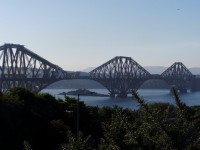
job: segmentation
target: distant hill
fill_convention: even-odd
[[[74,79],[72,80],[64,80],[56,82],[48,86],[47,88],[52,89],[105,89],[105,87],[101,85],[101,84],[97,82],[92,80],[82,79]],[[150,81],[146,81],[145,84],[143,84],[141,88],[150,89],[157,89],[161,88],[161,89],[165,88],[169,88],[168,87],[164,81],[158,80],[148,80]]]
[[[196,75],[200,75],[200,67],[192,67],[194,68],[189,68],[189,70],[190,70],[192,74]]]
[[[97,82],[92,80],[82,79],[73,79],[71,80],[62,80],[54,83],[47,87],[47,88],[58,89],[77,89],[81,88],[88,89],[104,89],[104,88],[101,84]]]
[[[145,66],[144,68],[151,74],[162,74],[167,68],[168,67],[160,66]]]
[[[89,67],[83,70],[80,71],[84,72],[89,72],[96,68],[97,67]]]

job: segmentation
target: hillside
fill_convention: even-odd
[[[99,83],[95,81],[91,80],[81,79],[76,79],[72,80],[67,80],[59,81],[55,83],[54,83],[47,87],[47,88],[54,89],[78,89],[82,88],[87,89],[102,89],[106,88],[104,87]],[[161,89],[159,88],[163,89],[168,88],[168,86],[164,81],[158,80],[148,80],[150,81],[146,81],[141,87],[141,88],[148,89]]]
[[[77,89],[81,88],[90,89],[102,89],[104,88],[101,84],[97,82],[92,80],[80,79],[75,79],[73,80],[64,80],[56,82],[47,87],[48,88],[64,89]]]

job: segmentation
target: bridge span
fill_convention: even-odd
[[[185,66],[182,62],[176,62],[172,65],[160,75],[151,74],[130,57],[118,56],[101,65],[90,72],[89,76],[81,77],[79,72],[73,72],[67,71],[43,58],[26,48],[22,45],[16,44],[5,44],[2,46],[0,46],[0,89],[2,93],[14,87],[24,87],[37,92],[43,89],[49,85],[55,82],[60,80],[81,79],[89,79],[94,80],[98,82],[104,86],[110,92],[110,96],[126,97],[132,88],[133,89],[137,90],[145,81],[153,79],[159,79],[164,81],[171,86],[175,86],[181,92],[185,92],[189,89],[192,91],[200,90],[200,79],[197,75],[193,75]]]

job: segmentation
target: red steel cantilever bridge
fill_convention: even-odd
[[[160,79],[166,81],[170,85],[176,86],[178,90],[184,92],[188,89],[196,90],[200,90],[199,84],[200,80],[197,76],[193,75],[181,62],[176,62],[161,74],[159,75],[152,75],[130,57],[126,57],[120,56],[112,59],[91,71],[87,77],[81,77],[79,72],[71,72],[65,71],[60,67],[50,62],[43,58],[26,48],[22,45],[16,44],[5,44],[2,46],[0,46],[0,88],[1,92],[4,92],[11,88],[16,87],[24,87],[36,92],[41,90],[51,84],[55,82],[60,80],[77,79],[89,79],[94,80],[98,82],[104,86],[110,92],[110,96],[118,95],[120,97],[126,97],[132,88],[136,90],[146,81],[152,79]]]

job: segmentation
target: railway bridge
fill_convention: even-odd
[[[14,87],[24,87],[37,92],[43,89],[49,85],[55,82],[60,80],[81,79],[87,79],[94,80],[98,82],[108,89],[111,97],[113,96],[126,97],[132,88],[133,89],[137,90],[145,81],[153,79],[159,79],[164,81],[171,86],[175,86],[181,92],[185,92],[189,89],[192,91],[200,90],[200,76],[194,75],[186,68],[184,64],[180,62],[176,62],[172,65],[160,75],[151,74],[130,57],[119,56],[115,57],[107,62],[103,64],[91,71],[87,77],[82,77],[79,72],[73,72],[67,71],[36,54],[22,45],[16,44],[5,44],[0,47],[0,89],[2,93]]]

